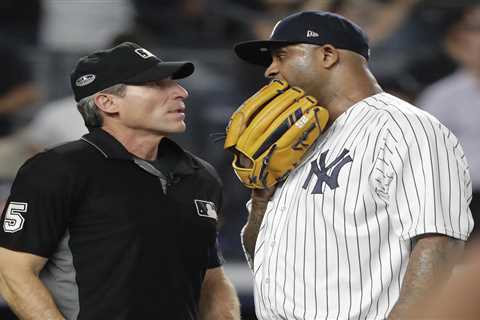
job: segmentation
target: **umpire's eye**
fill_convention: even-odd
[[[152,87],[163,87],[167,85],[168,83],[168,79],[163,79],[161,80],[149,81],[145,83],[145,86]]]

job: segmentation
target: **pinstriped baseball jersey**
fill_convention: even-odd
[[[385,319],[398,299],[402,281],[408,263],[414,237],[426,233],[438,233],[465,240],[472,229],[473,222],[468,205],[471,199],[471,184],[467,162],[457,138],[431,115],[387,93],[379,93],[357,103],[340,116],[320,138],[300,166],[293,171],[283,185],[279,186],[269,203],[257,239],[253,269],[255,282],[254,293],[257,316],[262,319]]]

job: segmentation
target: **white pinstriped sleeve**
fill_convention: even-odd
[[[246,258],[247,263],[250,269],[253,271],[254,269],[253,259],[252,258],[246,249],[243,238],[246,225],[241,229],[240,235],[241,243],[244,254]],[[249,213],[251,210],[252,204],[252,200],[250,199],[246,204],[246,208]]]
[[[463,240],[467,239],[473,227],[473,220],[469,207],[472,192],[468,164],[461,146],[456,137],[433,117],[423,112],[409,114],[393,117],[383,142],[383,148],[376,162],[377,167],[381,172],[375,181],[378,196],[385,201],[396,232],[405,240],[409,239],[422,234],[433,233],[443,234]]]

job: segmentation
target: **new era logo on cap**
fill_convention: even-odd
[[[314,37],[319,37],[319,34],[318,33],[311,30],[307,30],[306,38],[307,36],[307,38]]]
[[[149,58],[150,57],[154,57],[156,56],[149,51],[143,48],[138,48],[133,51],[141,57],[145,59]]]

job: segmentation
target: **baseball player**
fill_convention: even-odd
[[[248,221],[242,231],[244,249],[254,274],[254,292],[256,313],[260,319],[411,319],[410,307],[441,285],[449,275],[473,226],[468,204],[471,198],[471,185],[468,165],[458,139],[434,117],[410,104],[383,91],[368,68],[369,48],[366,35],[358,26],[341,16],[327,12],[307,11],[290,15],[276,24],[269,40],[244,42],[236,45],[235,52],[242,60],[266,67],[265,77],[301,88],[329,112],[327,126],[318,125],[323,131],[294,168],[283,177],[262,164],[277,168],[285,164],[274,162],[277,146],[271,142],[281,135],[283,123],[274,129],[276,122],[260,137],[269,136],[262,150],[270,150],[259,165],[263,174],[252,174],[245,184],[253,189],[251,200],[247,205],[249,212]],[[257,165],[260,152],[249,154],[248,138],[253,140],[249,126],[261,123],[266,117],[262,114],[263,119],[246,122],[247,137],[241,135],[233,116],[227,132],[226,146],[236,152],[235,170],[241,179]],[[262,90],[240,107],[236,114],[249,115],[245,110],[257,101],[269,101]],[[271,189],[265,176],[280,177]],[[233,134],[240,136],[237,145],[231,143]],[[302,116],[293,126],[302,127]],[[252,185],[259,180],[267,183]],[[289,156],[284,152],[283,161]]]
[[[222,205],[221,186],[218,176],[211,165],[187,152],[166,136],[185,131],[185,100],[189,93],[175,81],[193,74],[194,66],[189,62],[165,62],[137,44],[127,42],[107,50],[98,51],[80,59],[71,75],[71,85],[80,111],[90,132],[80,139],[41,153],[27,161],[18,172],[0,222],[0,293],[20,319],[121,319],[239,319],[239,304],[233,287],[224,274],[216,241],[217,216]]]

